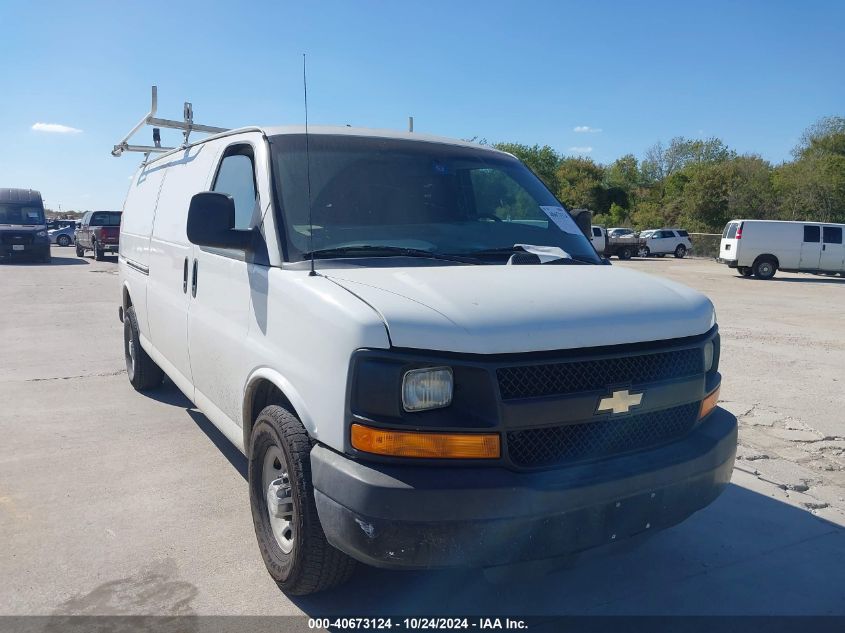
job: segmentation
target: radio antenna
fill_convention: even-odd
[[[310,166],[309,138],[308,131],[308,111],[307,88],[306,59],[306,54],[303,52],[303,85],[304,97],[305,119],[305,138],[306,160],[307,195],[308,203],[309,240],[310,262],[310,271],[309,276],[316,276],[313,245],[313,229]]]

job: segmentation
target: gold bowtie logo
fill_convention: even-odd
[[[609,396],[602,398],[598,403],[597,413],[611,411],[615,414],[627,413],[632,408],[640,405],[642,400],[643,393],[631,393],[627,390],[615,391]]]

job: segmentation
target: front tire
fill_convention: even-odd
[[[133,307],[129,307],[124,313],[124,348],[127,374],[132,385],[138,392],[145,391],[160,386],[164,375],[161,369],[141,347],[136,315]]]
[[[57,239],[57,244],[62,247],[66,247],[70,245],[71,242],[70,238],[66,235],[60,235]]]
[[[687,253],[687,249],[685,245],[681,244],[677,246],[674,252],[674,257],[680,259],[684,258]]]
[[[649,247],[642,247],[639,251],[639,256],[645,258],[645,257],[649,257],[651,253]]]
[[[618,251],[617,255],[620,260],[628,260],[632,258],[633,252],[630,247],[623,247]]]
[[[325,590],[348,580],[354,570],[355,561],[328,543],[318,517],[311,478],[310,452],[312,447],[310,438],[298,418],[284,407],[272,405],[263,409],[256,420],[251,437],[249,451],[249,481],[251,509],[258,544],[268,572],[284,592],[291,595],[305,595]],[[281,500],[277,513],[272,513],[268,501],[270,494]]]

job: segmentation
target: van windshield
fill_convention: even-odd
[[[23,225],[40,225],[45,224],[44,212],[40,206],[28,205],[23,205],[11,203],[0,203],[0,224]]]
[[[354,136],[315,134],[309,136],[311,195],[311,221],[309,217],[308,179],[304,135],[278,135],[270,138],[274,171],[284,219],[288,253],[290,260],[300,260],[311,250],[316,257],[341,256],[345,249],[362,246],[368,254],[395,254],[397,249],[441,255],[474,257],[484,255],[491,263],[507,261],[509,250],[517,244],[558,247],[579,261],[601,263],[594,249],[565,210],[538,178],[516,159],[494,151],[429,142]]]

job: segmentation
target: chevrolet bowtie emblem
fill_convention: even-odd
[[[615,414],[627,413],[632,407],[640,406],[643,394],[639,393],[634,394],[625,389],[620,391],[614,391],[610,396],[602,398],[598,403],[597,413],[611,411]]]

